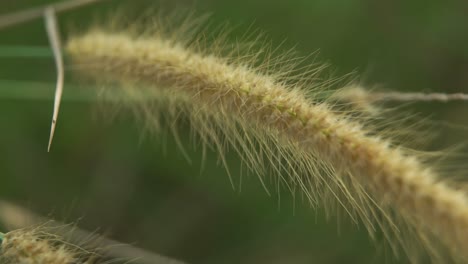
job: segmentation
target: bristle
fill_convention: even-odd
[[[172,125],[182,113],[189,121],[195,134],[205,145],[218,151],[222,161],[227,147],[237,151],[246,167],[258,175],[263,182],[266,176],[274,175],[291,190],[300,190],[313,206],[322,206],[333,211],[337,204],[347,212],[354,221],[363,221],[371,235],[380,229],[387,238],[396,241],[410,257],[417,246],[411,238],[416,238],[438,261],[441,256],[435,248],[438,243],[433,241],[432,236],[440,238],[447,247],[456,251],[451,258],[468,257],[468,209],[467,198],[463,192],[448,187],[434,169],[419,157],[368,129],[359,120],[334,112],[328,103],[315,99],[305,93],[300,82],[290,82],[283,76],[292,70],[284,72],[271,73],[271,60],[262,66],[241,59],[225,58],[209,47],[200,49],[196,42],[185,39],[183,34],[168,34],[162,30],[152,36],[146,34],[139,37],[124,31],[110,32],[96,28],[86,33],[73,37],[67,43],[66,51],[83,74],[105,83],[116,84],[126,93],[122,100],[146,122],[152,123],[156,129],[161,126],[162,119],[168,119]],[[315,90],[324,86],[322,82],[315,85]],[[107,93],[118,94],[119,90],[108,90]],[[406,227],[413,235],[405,236]]]

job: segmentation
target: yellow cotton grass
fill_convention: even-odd
[[[453,258],[468,257],[468,202],[464,193],[451,188],[443,182],[435,170],[421,158],[370,130],[353,118],[334,112],[328,103],[307,96],[302,85],[284,78],[285,73],[266,71],[264,65],[256,66],[252,61],[220,56],[217,48],[202,47],[197,42],[181,33],[173,34],[164,31],[140,36],[131,33],[110,31],[96,28],[90,31],[70,38],[66,46],[66,51],[80,72],[110,86],[118,85],[127,93],[122,102],[131,106],[138,116],[158,130],[164,120],[169,120],[171,128],[181,115],[187,118],[193,130],[207,147],[213,148],[219,152],[224,163],[223,154],[228,148],[235,149],[246,166],[263,180],[265,176],[274,175],[292,191],[300,190],[314,206],[333,207],[331,200],[336,201],[355,220],[360,217],[372,235],[379,228],[387,238],[409,245],[401,232],[407,226],[420,238],[419,242],[432,253],[437,254],[432,248],[438,243],[430,240],[434,236],[455,252]],[[412,254],[410,246],[402,246],[408,255]],[[106,92],[118,94],[116,90]]]

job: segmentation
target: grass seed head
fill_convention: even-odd
[[[415,262],[416,248],[424,247],[436,262],[446,257],[433,237],[440,239],[446,247],[456,251],[449,258],[468,257],[468,205],[465,193],[449,187],[442,179],[438,172],[419,155],[398,145],[382,131],[373,131],[357,118],[333,110],[332,103],[320,99],[325,88],[333,81],[321,80],[316,73],[321,71],[315,66],[297,74],[295,61],[290,54],[274,59],[265,47],[255,48],[258,44],[236,45],[224,44],[222,40],[208,43],[201,38],[200,29],[185,19],[177,30],[167,19],[159,19],[153,32],[147,26],[141,31],[122,29],[116,30],[97,26],[88,31],[71,37],[67,43],[66,50],[74,66],[85,76],[93,78],[107,87],[106,93],[120,98],[122,103],[157,132],[167,125],[177,135],[175,123],[182,120],[190,122],[193,134],[203,143],[203,147],[216,150],[225,165],[224,152],[233,148],[239,155],[244,165],[264,182],[271,176],[277,177],[275,181],[295,192],[299,192],[315,207],[323,207],[333,212],[337,208],[344,209],[353,221],[363,223],[373,237],[380,231],[390,241],[395,253],[399,246]],[[313,81],[303,82],[305,76]]]
[[[6,234],[1,244],[0,259],[1,263],[10,264],[95,264],[94,260],[97,255],[78,246],[73,245],[61,239],[59,236],[48,233],[48,230],[42,227],[35,227],[15,230]]]

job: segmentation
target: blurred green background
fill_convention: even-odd
[[[106,231],[111,238],[195,264],[200,263],[375,263],[389,262],[405,263],[404,258],[394,260],[384,247],[370,241],[364,229],[332,215],[327,219],[323,210],[314,211],[298,197],[295,201],[286,190],[268,197],[256,177],[242,177],[242,188],[233,188],[224,169],[218,165],[215,153],[210,153],[205,163],[201,164],[201,150],[191,147],[189,140],[185,141],[191,162],[186,161],[171,137],[148,138],[129,115],[123,114],[111,121],[97,113],[93,101],[73,100],[77,87],[68,77],[52,151],[46,152],[53,101],[55,70],[42,20],[38,20],[0,30],[0,198],[15,202],[41,214],[68,221],[80,220],[79,225],[85,229]],[[357,71],[363,83],[405,91],[468,92],[468,1],[318,0],[241,0],[231,1],[209,0],[164,0],[164,6],[192,8],[201,14],[210,12],[215,25],[227,21],[236,26],[232,37],[241,36],[252,24],[266,33],[275,45],[286,41],[285,47],[295,46],[300,56],[320,51],[315,60],[330,63],[336,76]],[[58,15],[62,36],[66,40],[68,24],[84,28],[93,17],[105,13],[122,3],[156,7],[160,5],[160,1],[114,1],[110,0]],[[468,107],[466,103],[429,103],[409,107],[425,116],[459,126],[468,125]],[[452,146],[466,141],[468,129],[439,126],[442,136],[430,148]],[[0,15],[52,2],[43,0],[0,1]],[[239,182],[236,155],[228,154],[235,183]],[[36,47],[43,48],[41,54],[30,54],[27,49]]]

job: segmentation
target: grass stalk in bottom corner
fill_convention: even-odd
[[[0,259],[1,263],[10,264],[28,264],[32,263],[43,264],[67,264],[71,263],[84,264],[98,263],[93,261],[93,254],[81,248],[62,241],[59,236],[52,235],[39,227],[33,228],[19,229],[6,233],[3,237],[0,250]]]

